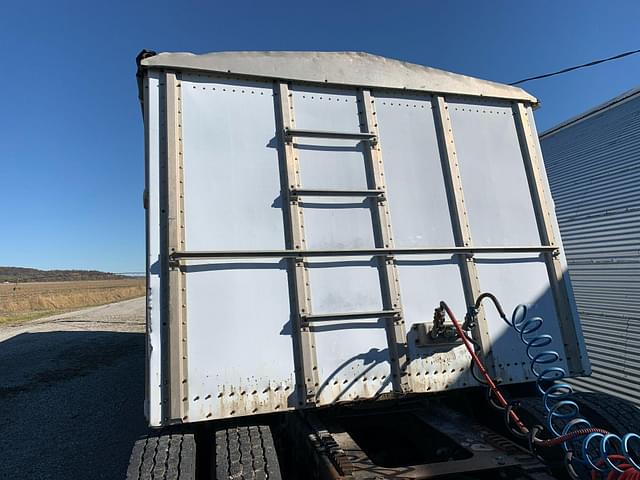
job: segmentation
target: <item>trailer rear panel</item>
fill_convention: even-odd
[[[573,375],[589,373],[589,366],[566,270],[566,264],[539,149],[532,111],[535,99],[519,89],[369,55],[306,53],[222,53],[205,55],[162,54],[142,60],[142,91],[146,136],[148,209],[148,365],[147,410],[151,425],[217,419],[334,404],[340,402],[458,389],[476,385],[463,344],[449,339],[434,341],[428,335],[434,309],[443,298],[462,316],[481,291],[492,291],[510,309],[525,302],[533,315],[544,318],[544,332],[554,336],[553,348],[562,353],[560,365]],[[494,311],[482,311],[473,333],[493,374],[508,384],[533,380],[519,340]]]

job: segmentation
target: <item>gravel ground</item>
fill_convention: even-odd
[[[0,479],[124,479],[130,451],[135,439],[147,430],[143,412],[144,388],[144,298],[131,300],[50,317],[12,326],[0,326],[0,453]]]

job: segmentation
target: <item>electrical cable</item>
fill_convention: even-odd
[[[621,53],[610,57],[593,61],[579,65],[566,68],[553,72],[549,73],[526,78],[510,83],[508,85],[514,86],[523,83],[531,81],[550,77],[573,71],[579,69],[593,66],[610,61],[626,57],[635,54],[640,53],[640,49]]]

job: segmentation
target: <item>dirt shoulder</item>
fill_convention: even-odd
[[[91,306],[103,305],[142,296],[145,292],[145,282],[143,278],[129,278],[128,279],[94,280],[50,282],[5,283],[0,284],[0,324],[26,321],[59,313],[71,311]]]

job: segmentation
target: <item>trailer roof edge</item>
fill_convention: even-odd
[[[496,98],[529,102],[535,106],[539,101],[521,88],[388,58],[363,52],[305,52],[283,51],[245,51],[241,52],[215,52],[203,54],[181,53],[160,53],[139,59],[140,68],[169,68],[290,80],[316,83],[383,88]]]

